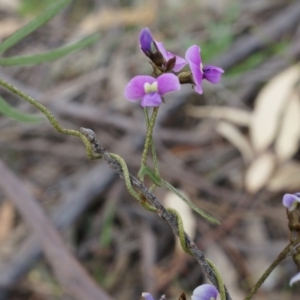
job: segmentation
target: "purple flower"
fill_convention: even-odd
[[[141,32],[139,37],[140,45],[141,50],[145,53],[146,56],[150,57],[153,52],[154,54],[156,50],[155,43],[152,36],[150,31],[148,28],[144,28]]]
[[[154,40],[150,31],[148,28],[144,28],[141,32],[139,37],[140,47],[147,57],[148,57],[155,63],[159,66],[166,65],[168,61],[175,57],[176,57],[175,65],[174,65],[172,69],[176,72],[178,72],[187,64],[186,60],[178,56],[166,51],[166,50],[161,42],[158,42]]]
[[[147,300],[154,300],[154,299],[150,293],[143,292],[142,294],[142,298],[143,297]]]
[[[169,73],[167,74],[163,74],[156,79],[153,77],[145,75],[135,76],[137,77],[132,78],[125,88],[124,96],[127,100],[135,102],[142,97],[141,106],[146,107],[153,107],[161,105],[162,100],[161,96],[169,92],[174,91],[180,90],[180,84],[178,78],[173,74]]]
[[[200,52],[201,51],[199,46],[195,45],[193,45],[187,49],[185,57],[189,64],[193,77],[193,78],[195,85],[195,91],[200,94],[204,93],[203,92],[201,85],[203,79],[205,79],[214,84],[218,83],[220,81],[221,77],[221,76],[224,72],[222,69],[214,66],[203,66],[201,57]]]
[[[187,63],[187,61],[179,56],[172,54],[171,52],[167,52],[165,48],[164,47],[162,42],[156,42],[156,43],[158,49],[161,53],[166,61],[168,61],[174,57],[175,56],[176,58],[175,64],[173,68],[174,73],[175,72],[179,72]]]
[[[202,285],[201,285],[194,290],[193,293],[191,297],[192,300],[216,300],[219,294],[218,290],[212,285],[208,284],[204,284]]]
[[[299,202],[300,204],[300,193],[296,193],[294,194],[285,194],[283,197],[283,205],[288,208],[289,211],[293,211],[297,206]]]
[[[298,273],[292,277],[289,284],[290,284],[291,287],[295,282],[300,281],[300,272]]]

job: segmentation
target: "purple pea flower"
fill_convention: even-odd
[[[142,297],[146,299],[144,300],[154,300],[154,299],[150,293],[148,293],[144,292],[143,294],[142,292]],[[162,295],[160,299],[161,300],[166,300],[166,299],[165,295]]]
[[[176,91],[180,90],[180,84],[178,78],[173,74],[169,73],[167,74],[163,74],[157,78],[151,76],[143,75],[137,76],[131,79],[125,88],[124,97],[130,101],[135,102],[142,97],[141,106],[146,107],[155,107],[160,105],[162,101],[162,96],[167,93],[172,91]]]
[[[299,202],[300,204],[300,193],[296,193],[294,194],[285,194],[283,198],[283,205],[288,208],[289,211],[293,211],[297,206]]]
[[[298,273],[292,277],[289,284],[290,284],[291,287],[295,282],[300,281],[300,272]]]
[[[218,290],[212,285],[210,284],[205,284],[198,286],[193,292],[193,293],[191,297],[192,300],[216,300],[219,294]],[[146,298],[144,299],[147,300],[154,300],[154,299],[150,293],[142,293],[142,297]],[[164,295],[163,297],[162,295],[161,299],[165,299]]]
[[[149,29],[147,28],[145,28],[141,31],[139,39],[140,43],[140,49],[144,52],[146,56],[150,57],[153,52],[154,54],[157,50],[154,40]]]
[[[168,61],[169,61],[175,57],[176,58],[174,66],[172,68],[175,72],[179,72],[187,63],[187,61],[179,56],[175,55],[170,52],[167,52],[162,43],[154,40],[150,31],[148,28],[144,28],[141,32],[139,37],[140,47],[147,57],[149,57],[153,62],[159,66],[165,65],[166,66]]]
[[[200,53],[201,50],[199,46],[195,45],[193,45],[187,49],[185,57],[188,62],[193,76],[193,80],[195,84],[195,91],[200,94],[204,93],[203,92],[201,85],[203,79],[205,79],[214,84],[218,83],[219,82],[224,71],[223,69],[213,66],[208,65],[203,67],[202,61]]]
[[[145,298],[145,300],[154,300],[154,299],[150,293],[143,292],[142,295],[143,298]]]
[[[187,61],[179,56],[172,54],[171,52],[167,52],[162,42],[156,42],[156,43],[158,49],[161,53],[166,61],[168,61],[174,57],[175,55],[176,59],[175,64],[173,68],[174,73],[175,72],[179,72],[187,63]]]
[[[216,300],[219,294],[218,290],[212,285],[210,284],[205,284],[198,286],[193,292],[193,293],[191,297],[192,300]]]

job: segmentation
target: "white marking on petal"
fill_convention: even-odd
[[[144,90],[146,94],[154,92],[158,92],[158,82],[156,81],[151,84],[147,83],[144,84]]]
[[[200,63],[200,70],[203,74],[203,65],[204,64]],[[214,299],[213,298],[213,300],[214,300]]]

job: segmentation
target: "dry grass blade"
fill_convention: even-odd
[[[299,190],[300,182],[300,164],[294,161],[292,161],[283,165],[277,170],[268,183],[267,187],[270,191],[274,192],[287,191],[297,191]]]
[[[275,142],[275,151],[277,156],[280,160],[284,160],[288,159],[295,154],[298,149],[299,145],[300,131],[300,99],[299,95],[295,92],[292,96],[284,113],[281,126],[278,137]]]
[[[275,159],[274,155],[268,152],[265,153],[257,157],[251,164],[247,170],[245,176],[245,186],[248,192],[253,193],[257,192],[259,190],[263,187],[265,186],[273,172],[275,165]]]
[[[5,165],[1,160],[0,163],[0,169],[1,179],[0,186],[9,197],[23,217],[30,225],[38,237],[44,252],[58,280],[66,292],[70,293],[74,299],[83,300],[81,299],[98,300],[100,299],[107,300],[111,299],[105,292],[101,290],[74,257],[65,245],[50,219],[46,216],[41,208],[25,186],[23,184]]]
[[[282,113],[290,99],[295,85],[300,76],[300,65],[298,64],[287,69],[272,79],[262,90],[257,97],[250,127],[250,132],[251,140],[255,150],[259,152],[265,149],[274,141]]]
[[[229,123],[225,122],[221,122],[217,127],[217,131],[233,145],[239,150],[242,155],[243,159],[246,163],[250,163],[253,159],[254,155],[251,146],[246,138],[240,131],[237,127]]]
[[[209,118],[225,120],[234,124],[242,126],[249,126],[251,119],[251,114],[248,112],[244,110],[236,108],[207,106],[203,107],[201,107],[189,106],[186,111],[188,115],[195,117],[202,118]]]
[[[108,8],[104,8],[88,16],[79,24],[79,28],[77,30],[77,35],[85,35],[93,33],[102,29],[106,29],[117,26],[115,24],[124,25],[134,25],[142,23],[151,23],[155,19],[157,8],[157,1],[151,1],[151,4],[143,4],[135,8],[125,8],[118,11]]]

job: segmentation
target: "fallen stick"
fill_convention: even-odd
[[[101,289],[88,274],[65,245],[58,232],[49,218],[45,214],[40,206],[20,180],[6,167],[4,163],[0,160],[0,171],[1,177],[0,186],[5,193],[12,202],[28,224],[30,225],[39,241],[49,264],[52,268],[57,279],[66,292],[70,294],[75,299],[81,300],[85,299],[94,300],[112,300],[112,298]]]

